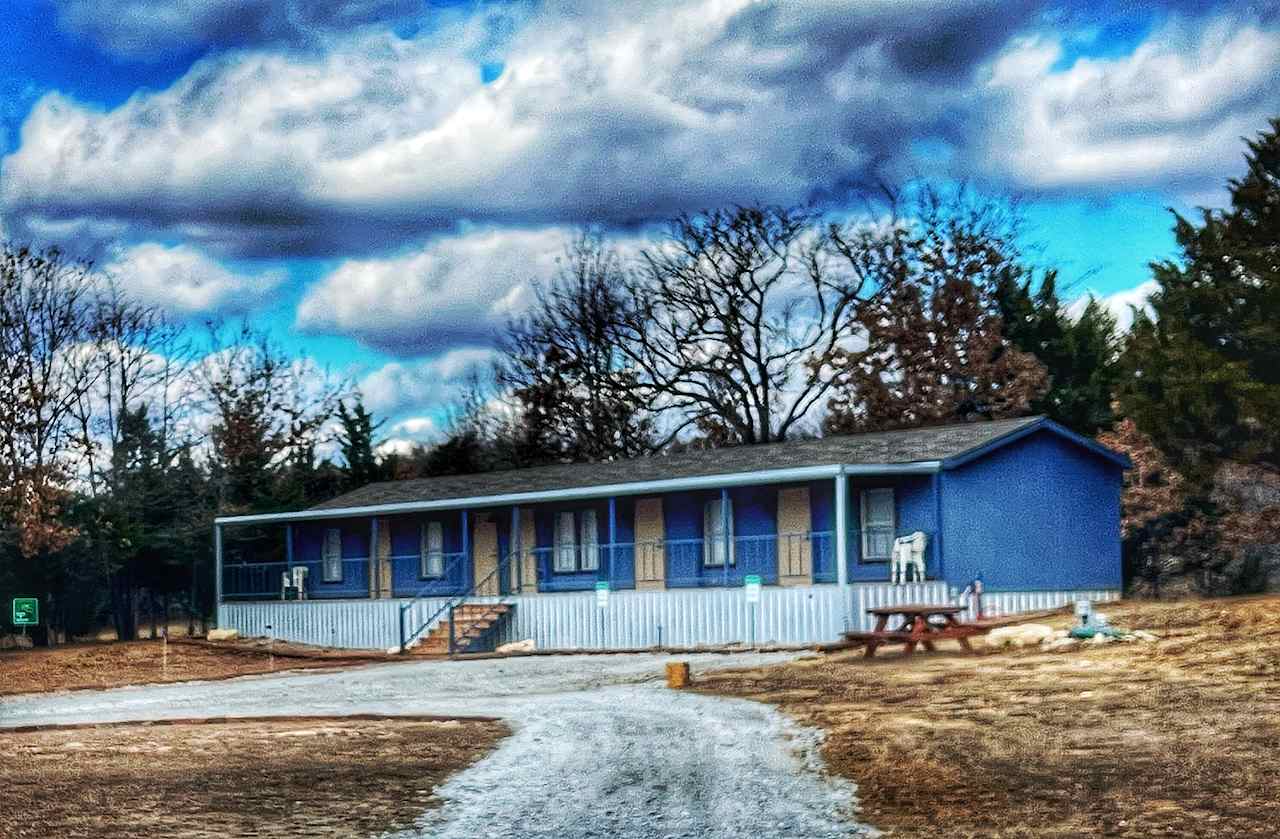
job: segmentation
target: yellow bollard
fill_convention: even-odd
[[[668,662],[666,665],[666,682],[668,688],[677,689],[687,687],[691,682],[690,670],[688,662]]]

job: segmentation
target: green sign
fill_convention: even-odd
[[[38,625],[39,619],[38,598],[13,598],[12,603],[12,625],[20,626]]]
[[[744,578],[744,583],[746,595],[746,602],[753,603],[759,602],[762,580],[759,575],[746,575]]]
[[[596,582],[595,592],[596,590],[596,603],[599,608],[605,608],[608,606],[610,593],[610,584],[604,581]]]

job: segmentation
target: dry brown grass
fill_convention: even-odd
[[[415,818],[438,803],[433,791],[447,776],[481,758],[508,731],[502,723],[484,721],[368,720],[310,720],[167,725],[132,725],[0,734],[0,746],[6,758],[0,762],[0,837],[162,837],[178,839],[237,836],[367,836],[410,826]]]
[[[368,654],[361,656],[314,651],[314,658],[285,657],[270,654],[264,645],[252,640],[224,646],[172,642],[167,645],[167,661],[161,640],[128,642],[84,642],[51,648],[0,652],[0,695],[88,688],[99,689],[139,684],[224,678],[290,669],[339,666],[370,661]],[[289,645],[279,645],[277,653],[289,652]]]
[[[868,663],[856,651],[764,669],[712,674],[699,681],[700,689],[772,702],[793,716],[829,732],[824,749],[829,768],[857,782],[865,820],[898,836],[1069,837],[1091,836],[1274,837],[1280,829],[1280,597],[1170,604],[1123,603],[1104,608],[1114,624],[1159,633],[1158,643],[1111,644],[1055,654],[1032,650],[968,656],[951,652],[903,659],[890,653]]]

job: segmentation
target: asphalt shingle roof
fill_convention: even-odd
[[[839,464],[902,464],[949,459],[966,453],[1042,419],[1038,416],[1018,419],[859,434],[672,454],[604,463],[568,464],[464,475],[374,483],[316,505],[311,509],[324,510],[523,493],[778,469]]]

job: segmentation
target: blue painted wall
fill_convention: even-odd
[[[593,589],[597,581],[613,579],[619,585],[634,584],[634,554],[631,548],[624,547],[611,553],[604,547],[609,543],[608,499],[599,499],[561,504],[546,504],[533,506],[534,515],[540,591],[568,591]],[[555,572],[553,562],[554,532],[556,516],[563,512],[579,513],[588,509],[596,512],[597,538],[601,547],[600,568],[596,571]],[[621,497],[616,500],[616,542],[628,547],[634,540],[634,499]]]
[[[369,554],[370,520],[366,518],[294,525],[294,565],[305,565],[308,569],[308,596],[317,598],[330,597],[367,597],[369,589],[368,562]],[[324,583],[322,568],[323,543],[326,531],[334,527],[340,528],[343,560],[343,580]]]
[[[952,585],[964,586],[980,573],[988,590],[1023,590],[1121,587],[1119,506],[1122,469],[1111,461],[1068,442],[1049,431],[1040,431],[943,475],[944,576]]]
[[[460,513],[446,512],[421,516],[399,516],[386,519],[390,526],[393,579],[393,588],[396,596],[445,595],[464,591],[470,584],[470,567],[465,557],[460,556],[463,539]],[[444,556],[444,577],[429,579],[421,576],[420,527],[432,522],[438,522],[442,528]]]

